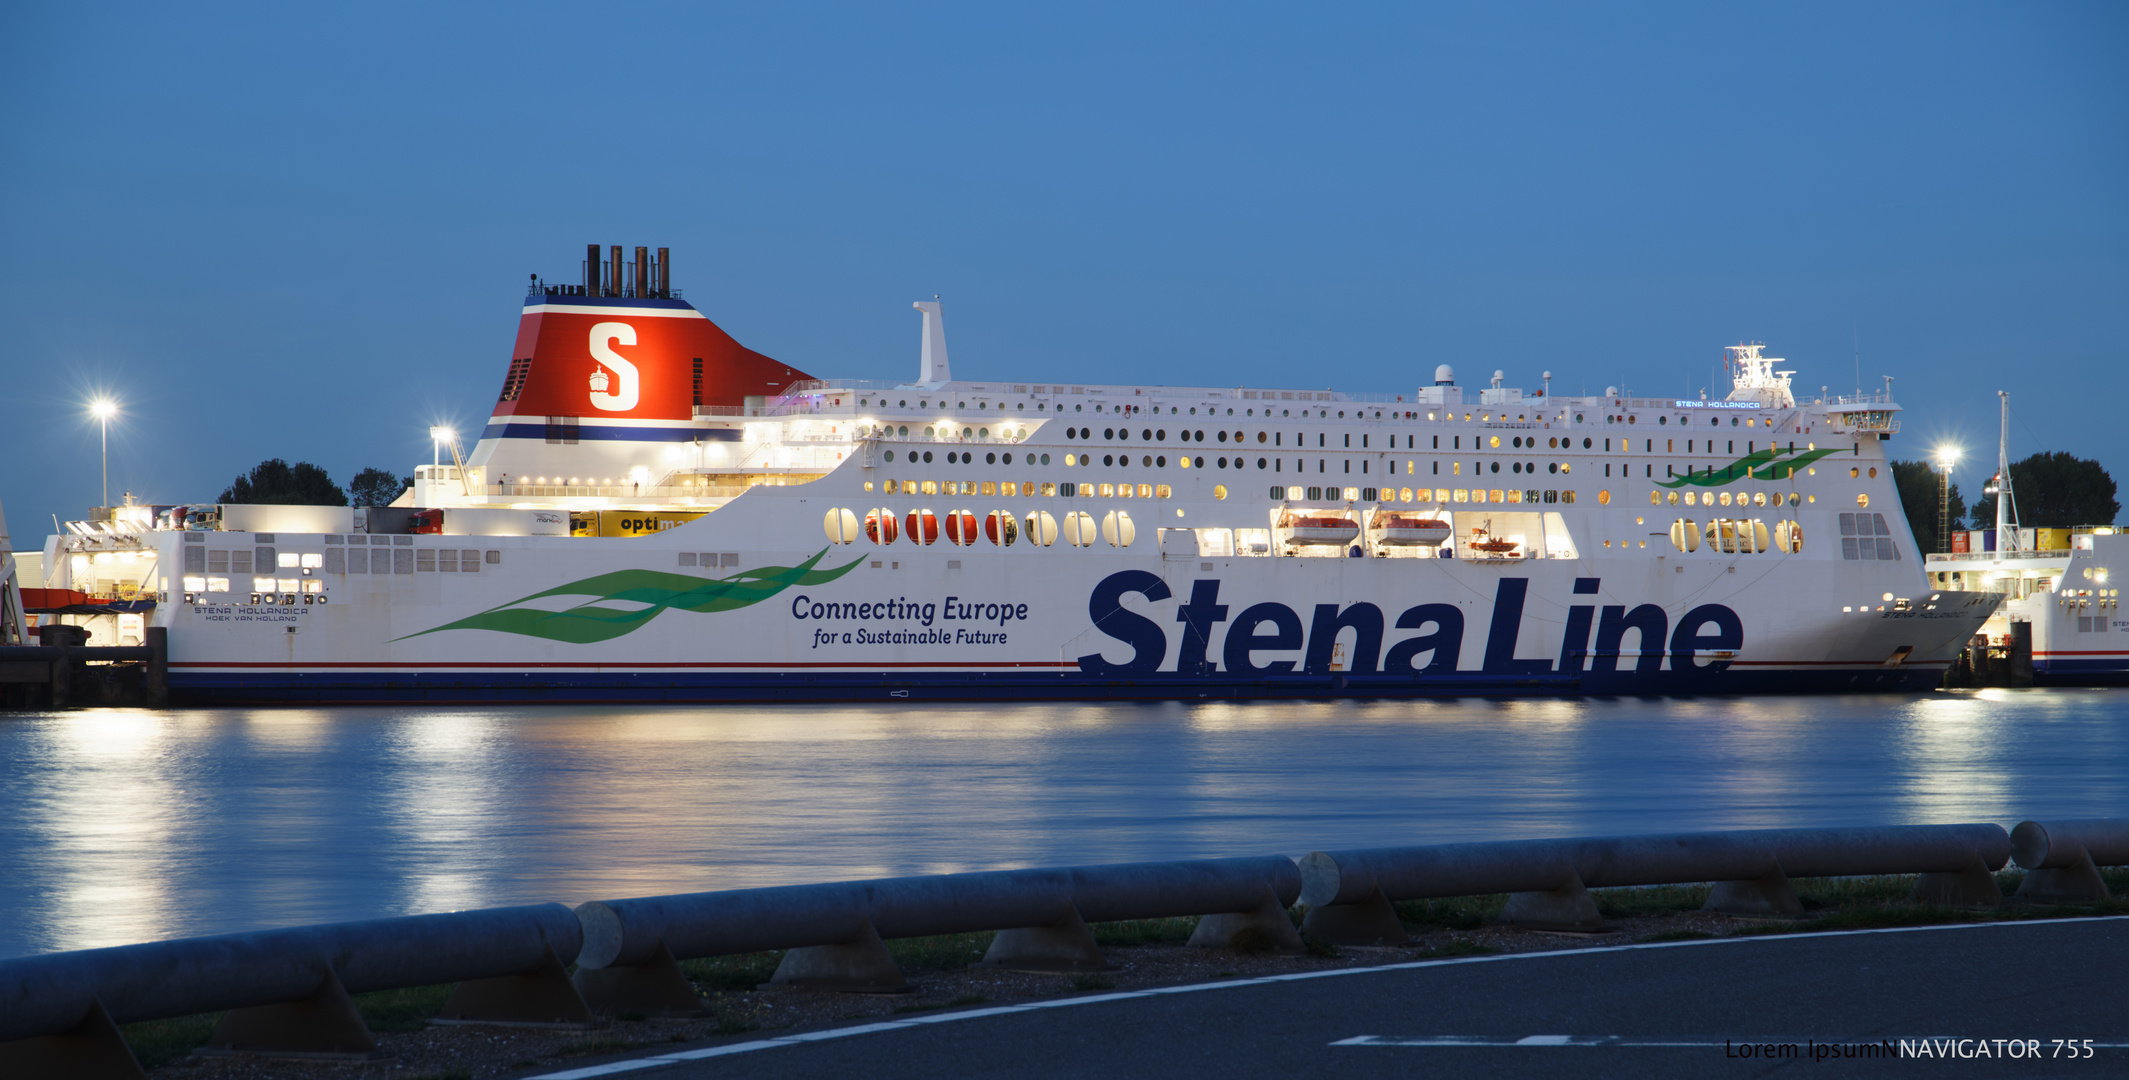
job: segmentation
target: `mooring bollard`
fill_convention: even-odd
[[[2113,899],[2097,867],[2129,864],[2129,819],[2082,819],[2048,822],[2024,821],[2011,834],[2015,862],[2028,872],[2014,896],[2030,902],[2053,904],[2091,904]]]

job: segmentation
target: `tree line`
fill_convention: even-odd
[[[2116,483],[2098,461],[2078,458],[2064,451],[2040,452],[2010,464],[2014,503],[2020,527],[2058,528],[2113,524],[2120,510]],[[1937,537],[1939,478],[1933,465],[1925,461],[1892,461],[1891,466],[1901,502],[1917,544],[1930,553],[1950,550],[1949,537]],[[1985,494],[1968,507],[1956,483],[1952,483],[1947,500],[1951,529],[1994,528],[1997,496]]]
[[[402,476],[374,467],[359,471],[344,490],[333,481],[325,469],[305,461],[291,465],[280,458],[271,458],[240,475],[223,492],[218,501],[225,504],[266,504],[377,507],[388,505],[413,485],[413,476]]]

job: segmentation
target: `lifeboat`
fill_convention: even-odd
[[[1520,545],[1515,541],[1491,536],[1484,528],[1474,528],[1471,538],[1465,545],[1473,550],[1495,555],[1503,555],[1514,554]]]
[[[1390,545],[1405,546],[1419,545],[1434,546],[1445,542],[1453,532],[1448,522],[1437,519],[1390,513],[1377,513],[1373,520],[1379,542]]]
[[[910,541],[921,546],[928,546],[936,543],[939,538],[940,531],[938,518],[932,510],[910,511],[907,517],[907,534]]]
[[[1018,526],[1014,516],[1003,511],[994,511],[984,517],[984,535],[996,546],[1011,546],[1018,539]]]
[[[897,519],[892,512],[875,510],[867,513],[864,522],[864,530],[867,538],[876,544],[891,544],[898,538]]]
[[[1329,515],[1314,516],[1288,515],[1281,521],[1281,528],[1286,530],[1286,542],[1292,546],[1313,545],[1344,545],[1356,538],[1360,530],[1357,523],[1347,518]]]

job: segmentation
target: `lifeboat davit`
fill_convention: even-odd
[[[1436,546],[1448,540],[1452,533],[1450,524],[1442,520],[1401,514],[1379,513],[1373,518],[1378,540],[1383,544],[1402,546]]]
[[[1356,538],[1360,530],[1357,523],[1347,518],[1329,515],[1317,516],[1299,516],[1290,515],[1281,523],[1286,532],[1286,542],[1292,546],[1315,545],[1344,545]]]

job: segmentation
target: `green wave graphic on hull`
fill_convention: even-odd
[[[392,640],[401,640],[452,630],[480,630],[523,635],[572,644],[598,643],[631,633],[668,608],[708,614],[755,605],[795,585],[810,586],[834,581],[858,566],[862,559],[829,570],[814,569],[830,550],[825,548],[796,567],[766,566],[717,580],[635,568],[598,575],[536,593],[450,623]],[[556,596],[591,596],[585,603],[559,610],[518,606]],[[614,601],[643,607],[615,607]]]
[[[1839,451],[1834,449],[1816,449],[1806,451],[1786,460],[1780,460],[1785,452],[1779,448],[1753,453],[1738,459],[1726,466],[1674,477],[1657,483],[1661,487],[1675,489],[1687,486],[1702,487],[1718,487],[1747,478],[1764,481],[1786,479],[1796,471]]]

